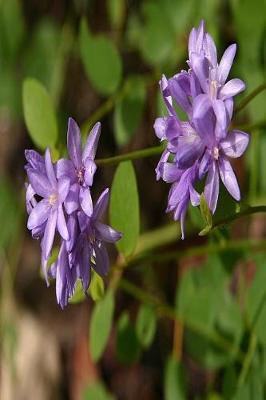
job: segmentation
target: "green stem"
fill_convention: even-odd
[[[263,91],[266,89],[266,83],[263,83],[256,88],[247,96],[242,100],[236,108],[235,110],[235,114],[236,114],[246,107],[253,99]]]
[[[119,285],[120,288],[140,301],[150,305],[154,306],[159,314],[169,318],[173,320],[179,320],[183,324],[196,333],[206,338],[223,350],[227,351],[231,354],[236,354],[236,358],[242,363],[244,356],[240,350],[236,353],[236,347],[229,341],[219,334],[213,331],[208,330],[204,325],[195,324],[194,322],[184,320],[183,318],[179,316],[175,309],[167,304],[160,301],[153,295],[135,285],[123,278],[120,280]]]
[[[203,236],[209,233],[210,232],[214,229],[232,222],[242,217],[257,213],[262,213],[266,212],[266,206],[262,205],[261,206],[247,207],[243,210],[239,212],[230,215],[226,217],[215,222],[208,230],[204,228],[204,234],[201,235]]]
[[[113,157],[100,159],[96,160],[96,164],[99,165],[107,165],[105,164],[113,165],[118,163],[122,161],[138,159],[144,158],[159,154],[164,150],[164,146],[160,145],[162,146],[157,146],[135,151]]]
[[[257,345],[257,338],[255,334],[253,332],[250,337],[248,349],[244,359],[237,384],[238,387],[242,386],[245,381],[249,371],[254,355]]]

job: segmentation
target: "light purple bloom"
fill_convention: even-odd
[[[99,139],[101,126],[100,123],[96,123],[89,134],[87,141],[83,150],[81,146],[81,137],[79,127],[73,118],[69,118],[67,136],[67,146],[70,159],[71,160],[61,159],[57,162],[57,176],[58,178],[66,176],[71,180],[71,186],[68,197],[65,202],[66,211],[69,214],[78,209],[79,203],[84,211],[89,217],[92,212],[92,202],[90,192],[90,188],[93,183],[93,179],[96,169],[96,165],[94,160]]]
[[[122,237],[121,233],[106,225],[100,222],[100,220],[107,207],[109,198],[109,189],[105,189],[99,198],[96,203],[91,217],[88,217],[82,210],[77,213],[77,221],[69,227],[70,233],[73,229],[75,232],[75,241],[70,245],[69,241],[62,243],[57,261],[53,266],[53,276],[56,277],[56,288],[57,300],[62,308],[66,305],[68,300],[73,294],[75,287],[76,280],[80,278],[85,293],[89,286],[91,275],[91,268],[93,268],[99,275],[103,277],[107,275],[109,268],[109,258],[105,244],[105,242],[114,243]]]
[[[213,214],[216,209],[219,192],[219,182],[220,178],[231,195],[236,201],[240,201],[240,192],[236,177],[228,159],[240,157],[247,148],[249,141],[249,134],[238,130],[228,131],[233,113],[233,97],[246,87],[240,79],[233,79],[226,83],[227,78],[236,52],[236,45],[231,45],[225,52],[219,64],[217,62],[217,52],[213,39],[206,31],[203,20],[198,28],[192,28],[189,39],[189,70],[181,72],[168,79],[163,75],[160,85],[163,98],[169,115],[157,118],[154,125],[155,132],[158,138],[167,144],[156,168],[156,178],[172,184],[169,195],[167,211],[173,211],[175,220],[181,220],[182,239],[184,235],[184,220],[189,201],[194,206],[199,205],[199,195],[194,188],[195,183],[206,178],[204,193],[210,209]],[[188,115],[188,121],[181,121],[175,111],[174,102]]]
[[[25,155],[27,162],[25,167],[28,178],[26,185],[26,207],[29,215],[27,226],[31,231],[34,238],[41,239],[41,259],[44,274],[48,285],[51,278],[56,279],[56,295],[58,303],[64,309],[75,290],[77,281],[80,278],[85,294],[89,286],[92,267],[99,275],[104,276],[108,273],[109,265],[109,259],[105,244],[107,242],[113,243],[120,239],[122,235],[111,227],[99,222],[108,204],[109,194],[109,189],[104,190],[93,208],[91,194],[91,188],[96,169],[96,165],[94,160],[100,133],[100,123],[96,124],[92,130],[82,152],[80,132],[77,124],[70,117],[68,127],[67,143],[70,160],[64,159],[59,160],[53,165],[49,149],[45,151],[45,158],[33,150],[26,150]],[[47,271],[47,268],[56,233],[60,241],[58,257]]]
[[[70,180],[65,177],[58,179],[56,178],[54,168],[51,159],[50,151],[47,148],[45,155],[45,174],[31,169],[27,171],[30,184],[36,194],[42,197],[42,200],[35,204],[29,215],[27,226],[29,230],[39,229],[45,225],[42,241],[42,246],[43,254],[45,261],[49,258],[54,239],[56,228],[64,240],[68,240],[69,237],[63,208],[63,203],[65,200],[69,190],[70,184]]]

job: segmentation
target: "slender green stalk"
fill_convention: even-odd
[[[238,380],[237,385],[239,387],[243,385],[245,381],[249,371],[256,349],[257,345],[257,338],[255,334],[253,332],[250,337],[248,349],[244,359]]]
[[[159,154],[163,151],[164,147],[164,146],[160,145],[162,146],[157,146],[144,149],[140,150],[133,151],[129,153],[124,154],[113,157],[101,159],[96,160],[96,164],[99,165],[107,165],[105,164],[113,165],[118,163],[122,161],[138,159],[144,158]]]
[[[242,217],[257,213],[265,213],[266,211],[266,206],[264,205],[259,205],[261,206],[247,207],[241,211],[230,215],[226,217],[215,222],[207,233],[216,228],[227,224],[232,222]]]
[[[180,321],[191,330],[200,335],[206,338],[216,345],[221,349],[231,354],[235,354],[237,359],[242,363],[244,356],[240,349],[237,353],[237,348],[229,341],[219,334],[213,331],[208,330],[205,325],[196,324],[185,320],[179,316],[175,309],[167,304],[162,302],[153,295],[135,285],[123,278],[120,280],[119,285],[120,288],[140,301],[144,303],[149,304],[155,307],[159,315],[161,315],[173,320],[178,320]]]
[[[242,100],[236,108],[235,110],[235,114],[236,114],[246,107],[253,99],[263,91],[266,89],[266,83],[263,83],[256,88],[247,96]]]

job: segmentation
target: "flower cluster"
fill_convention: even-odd
[[[167,212],[174,212],[174,220],[180,220],[182,233],[184,239],[184,221],[189,201],[194,206],[199,205],[200,197],[195,188],[195,182],[203,180],[206,176],[204,194],[210,210],[213,214],[216,208],[219,192],[219,176],[228,191],[235,200],[240,201],[240,191],[235,175],[228,158],[236,158],[241,156],[248,146],[249,138],[247,133],[237,130],[228,131],[233,113],[233,97],[245,89],[245,84],[239,79],[227,80],[236,52],[236,44],[227,47],[218,65],[216,47],[212,38],[206,31],[203,20],[197,28],[193,28],[190,34],[188,48],[189,58],[187,62],[189,67],[188,71],[182,71],[169,79],[163,76],[160,82],[161,91],[169,116],[157,118],[154,125],[155,133],[160,140],[165,140],[167,144],[156,169],[157,180],[162,179],[166,182],[172,184],[169,194]],[[176,113],[174,102],[187,114],[187,121],[181,121]]]
[[[54,164],[51,159],[51,152],[47,148],[44,158],[34,150],[25,150],[27,163],[25,167],[29,181],[26,192],[26,203],[29,216],[27,226],[31,231],[34,238],[41,239],[42,265],[44,275],[49,285],[49,278],[56,278],[56,292],[57,300],[62,308],[66,306],[69,299],[73,294],[77,280],[81,280],[85,293],[89,287],[91,267],[102,276],[107,274],[109,266],[109,259],[104,242],[114,243],[122,237],[120,233],[99,221],[106,209],[109,198],[109,189],[104,190],[93,207],[91,195],[91,188],[96,169],[96,165],[94,160],[100,134],[100,122],[93,127],[82,152],[80,131],[78,125],[71,117],[68,124],[67,146],[70,159],[60,159]],[[53,246],[56,233],[60,239],[60,246],[58,256],[55,262],[48,269],[48,263]]]

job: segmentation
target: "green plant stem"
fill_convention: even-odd
[[[101,159],[96,160],[96,164],[99,165],[107,165],[105,164],[113,165],[118,163],[122,161],[138,159],[144,158],[159,154],[164,150],[164,146],[160,145],[162,146],[157,146],[144,149],[140,150],[133,151],[129,153],[124,154],[113,157]]]
[[[238,387],[242,386],[244,383],[248,374],[256,349],[257,345],[257,338],[255,334],[253,333],[251,333],[248,349],[243,362],[241,370],[239,376],[237,384]]]
[[[222,336],[217,333],[213,331],[208,330],[206,326],[193,323],[187,319],[187,321],[180,317],[174,308],[165,303],[162,302],[153,295],[135,285],[123,278],[120,280],[119,285],[120,288],[140,301],[144,303],[149,304],[155,307],[158,314],[166,317],[173,320],[178,320],[187,327],[191,330],[200,335],[206,338],[216,345],[220,348],[226,351],[231,354],[236,354],[236,357],[241,363],[245,355],[239,350],[237,354],[236,352],[237,348],[229,341]]]
[[[263,83],[256,88],[247,96],[242,100],[236,108],[235,110],[235,114],[236,114],[242,110],[258,95],[266,89],[266,83]]]
[[[259,206],[247,207],[243,210],[239,212],[232,214],[226,217],[215,222],[207,233],[218,227],[225,225],[234,221],[242,217],[257,213],[265,213],[266,211],[266,207],[265,205],[261,205]]]

